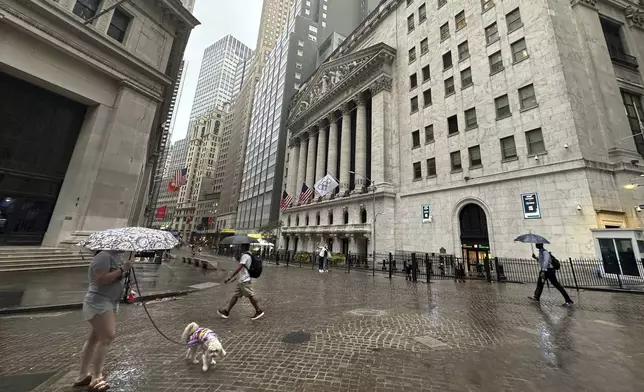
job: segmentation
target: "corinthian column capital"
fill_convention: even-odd
[[[369,87],[373,96],[383,91],[391,91],[392,87],[392,78],[386,75],[382,75],[374,81]]]

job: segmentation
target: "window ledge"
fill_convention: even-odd
[[[498,36],[495,40],[488,42],[486,46],[490,46],[495,43],[501,40],[500,39]]]
[[[421,52],[421,57],[429,53],[429,51],[424,51],[426,52]]]
[[[420,18],[419,20],[419,25],[427,20],[426,16],[425,18],[421,20]]]
[[[518,160],[518,156],[514,156],[516,157],[505,158],[501,160],[502,163],[506,163],[516,161]]]
[[[421,147],[420,145],[414,145],[416,146],[412,146],[412,150],[417,149]]]
[[[416,86],[412,86],[414,87],[410,87],[409,91],[412,91],[416,89],[418,87]]]
[[[528,55],[519,60],[513,62],[513,66],[514,65],[518,64],[524,61],[530,57],[530,55]]]
[[[429,145],[434,143],[435,141],[436,140],[433,140],[425,142],[425,145]]]
[[[490,73],[490,76],[492,76],[502,72],[505,70],[505,67],[503,67],[498,70]]]
[[[433,179],[437,177],[437,175],[435,174],[433,175],[429,175],[425,178],[428,179]]]
[[[414,59],[415,60],[410,60],[409,63],[410,64],[414,63],[416,60]]]
[[[449,97],[453,95],[455,95],[455,91],[453,92],[452,92],[448,94],[445,95],[445,98]]]
[[[464,86],[462,86],[462,90],[464,90],[468,88],[473,86],[473,83],[469,84]]]
[[[467,25],[467,24],[464,25],[456,29],[455,32],[458,32],[464,29]]]
[[[528,154],[527,157],[529,158],[533,158],[537,156],[542,156],[547,155],[547,151],[543,151],[545,152],[542,152],[534,154]]]
[[[466,131],[468,131],[478,128],[478,124],[475,125],[466,127],[465,130]]]
[[[431,79],[427,79],[423,81],[423,84],[428,82],[432,79],[430,78]]]
[[[510,117],[513,115],[510,113],[499,117],[496,117],[496,121],[499,121]]]
[[[469,168],[470,170],[479,169],[483,168],[482,164],[480,164],[478,165],[470,166]]]
[[[408,34],[411,34],[415,29],[415,27],[411,29],[408,29]]]
[[[420,178],[415,178],[414,177],[413,182],[418,182],[422,180],[422,177],[418,177]]]
[[[426,104],[422,107],[425,108],[432,106],[432,103],[428,103],[430,104]]]
[[[453,65],[450,65],[450,66],[443,69],[443,72],[445,72],[453,68]]]
[[[533,109],[538,107],[539,105],[537,104],[529,107],[523,108],[519,111],[522,113]]]
[[[414,114],[418,112],[418,109],[415,109],[411,111],[411,114]]]
[[[451,172],[452,174],[461,173],[463,172],[463,169],[461,168],[459,169],[452,169]]]
[[[495,8],[495,4],[490,7],[481,11],[483,12],[481,13],[482,15],[486,13],[492,9]]]
[[[441,41],[441,43],[449,39],[450,37],[449,35],[443,38],[442,37],[440,43]]]
[[[459,63],[460,63],[470,58],[469,54],[468,56],[463,58],[459,59]]]
[[[511,30],[509,30],[507,34],[510,34],[522,28],[524,25],[522,22],[520,25],[515,28]]]
[[[459,132],[454,132],[456,133],[450,133],[448,134],[448,138],[451,137],[452,137],[459,134]]]

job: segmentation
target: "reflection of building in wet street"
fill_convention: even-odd
[[[160,137],[172,94],[172,85],[177,75],[189,32],[199,22],[174,0],[121,2],[116,8],[107,8],[111,2],[73,0],[32,2],[5,0],[0,3],[0,85],[2,126],[0,130],[0,198],[5,221],[0,232],[0,245],[25,244],[56,246],[64,242],[75,244],[79,238],[93,231],[142,223],[151,177]]]
[[[287,124],[290,133],[284,173],[286,180],[283,188],[297,201],[304,184],[311,189],[327,172],[337,178],[340,184],[331,197],[314,199],[281,212],[283,248],[311,251],[321,243],[331,245],[333,252],[371,253],[372,223],[376,217],[376,252],[417,251],[438,253],[441,249],[472,261],[491,256],[530,256],[530,247],[512,241],[517,235],[533,231],[551,240],[550,250],[562,257],[595,257],[604,250],[590,231],[594,229],[639,228],[644,221],[639,204],[644,204],[644,191],[624,188],[629,183],[643,184],[644,113],[642,109],[644,45],[644,6],[631,3],[624,10],[607,1],[578,1],[547,4],[542,7],[487,1],[424,2],[386,0],[303,84],[292,101]],[[618,240],[609,251],[628,258],[637,256],[632,247],[644,238],[641,232],[605,232],[614,238],[631,238],[625,248]],[[375,218],[372,212],[372,185],[375,189]]]

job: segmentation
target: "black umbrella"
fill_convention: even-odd
[[[245,235],[233,235],[235,236],[230,236],[223,239],[220,243],[222,245],[242,245],[247,244],[258,243],[259,241],[257,239],[249,237]]]

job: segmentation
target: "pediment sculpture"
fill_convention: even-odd
[[[644,28],[644,12],[635,8],[635,7],[628,5],[624,11],[625,13],[625,18],[631,22],[632,24],[637,26],[641,28]]]

